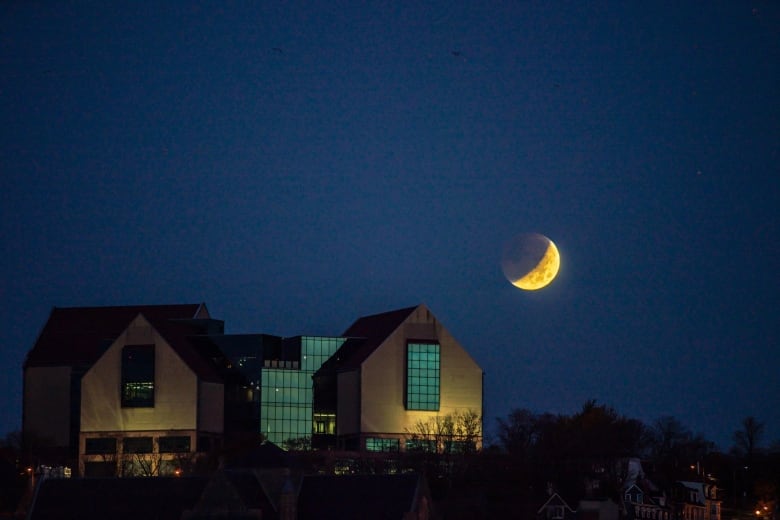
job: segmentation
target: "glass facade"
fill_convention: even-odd
[[[260,411],[261,433],[270,441],[282,447],[286,441],[297,441],[298,446],[303,439],[310,440],[313,430],[312,399],[312,376],[321,366],[344,342],[345,338],[304,336],[287,340],[275,357],[264,359],[261,382],[261,402]]]
[[[405,450],[408,452],[418,452],[435,453],[437,452],[436,441],[427,439],[407,439],[405,442]]]
[[[379,452],[398,452],[400,448],[400,443],[399,439],[389,438],[384,438],[368,437],[366,440],[366,451]]]
[[[415,410],[438,411],[440,404],[440,345],[436,343],[409,343],[407,347],[406,406],[407,410]]]

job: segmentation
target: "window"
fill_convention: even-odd
[[[562,506],[550,506],[549,511],[550,515],[549,518],[554,519],[563,519],[564,517],[564,507]]]
[[[370,437],[366,439],[366,450],[376,452],[395,452],[399,451],[400,445],[399,439],[387,438],[376,438]]]
[[[190,446],[191,442],[189,436],[167,436],[165,437],[160,437],[158,441],[160,453],[185,453],[190,452]]]
[[[476,451],[476,447],[473,442],[469,441],[445,441],[444,445],[444,449],[445,453],[471,453]]]
[[[103,437],[99,438],[89,438],[85,439],[85,454],[112,454],[116,453],[117,444],[116,442],[116,438],[110,437]]]
[[[328,434],[332,435],[336,433],[336,415],[332,413],[326,413],[314,412],[313,417],[314,433],[321,434]]]
[[[407,452],[417,452],[434,453],[437,451],[436,446],[436,441],[428,439],[408,439],[405,443],[405,448]]]
[[[129,345],[124,347],[122,357],[121,403],[123,407],[154,407],[154,401],[155,350],[153,345]]]
[[[134,454],[153,453],[153,441],[151,437],[127,437],[123,439],[123,450],[125,454]]]
[[[406,408],[410,410],[429,410],[434,411],[439,410],[440,390],[440,346],[436,343],[408,343],[407,348],[407,363]]]

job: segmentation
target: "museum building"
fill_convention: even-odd
[[[477,435],[469,441],[480,447],[483,371],[424,304],[357,319],[341,336],[307,336],[285,337],[267,334],[224,334],[224,321],[212,318],[205,304],[54,308],[24,363],[23,430],[26,437],[35,439],[46,465],[76,465],[80,475],[169,475],[186,470],[199,454],[212,453],[241,435],[261,433],[266,440],[287,448],[321,448],[375,451],[402,451],[409,448],[410,432],[426,421],[467,412],[481,418]]]

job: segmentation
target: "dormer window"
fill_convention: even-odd
[[[155,363],[155,352],[154,345],[128,345],[123,348],[122,354],[121,381],[121,407],[154,407]]]

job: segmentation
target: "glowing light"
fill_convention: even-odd
[[[560,255],[556,246],[549,238],[537,233],[527,233],[516,236],[505,245],[502,256],[501,266],[507,280],[518,288],[530,291],[540,289],[548,285],[556,276],[560,268]]]

